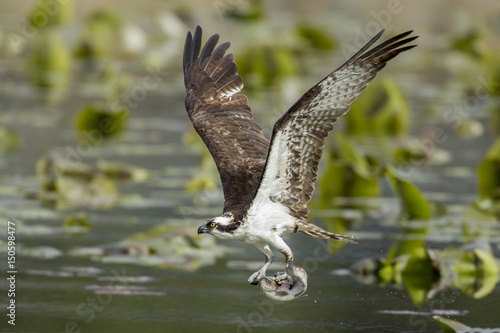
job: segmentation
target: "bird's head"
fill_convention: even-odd
[[[233,216],[220,216],[218,217],[210,218],[203,224],[198,228],[198,234],[202,234],[206,233],[211,234],[219,238],[226,238],[232,235],[233,230],[239,226],[235,222]]]

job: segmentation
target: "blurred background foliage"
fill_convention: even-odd
[[[4,79],[0,112],[0,195],[12,201],[27,200],[36,213],[22,213],[13,205],[0,205],[0,214],[21,221],[37,220],[37,214],[52,214],[67,238],[93,240],[67,249],[67,255],[110,263],[119,262],[191,271],[210,264],[227,253],[225,246],[194,234],[199,220],[208,217],[185,207],[203,207],[205,213],[218,214],[222,198],[218,174],[211,157],[184,115],[181,57],[185,34],[199,24],[204,28],[204,38],[219,32],[222,41],[229,41],[245,85],[244,91],[266,136],[270,137],[273,123],[302,93],[346,60],[382,27],[387,29],[382,40],[407,29],[415,29],[418,47],[392,61],[359,97],[328,139],[311,208],[311,220],[334,232],[358,235],[360,244],[368,231],[382,230],[385,255],[357,258],[348,271],[357,281],[405,288],[416,307],[448,288],[458,289],[477,300],[493,293],[499,277],[500,205],[500,9],[476,8],[473,14],[458,6],[450,11],[446,4],[402,4],[402,14],[382,15],[389,12],[384,1],[378,5],[318,2],[313,5],[293,3],[288,10],[280,10],[277,4],[262,0],[201,2],[159,1],[161,10],[150,10],[151,3],[119,2],[83,4],[75,1],[41,0],[24,7],[2,4],[0,8],[23,15],[24,20],[4,20],[0,26],[0,64]],[[167,221],[147,223],[148,214],[142,211],[122,222],[134,231],[117,239],[94,238],[102,220],[94,216],[103,212],[151,208],[170,209]],[[59,256],[58,248],[51,252],[33,246],[30,256]],[[341,242],[328,242],[328,250],[332,255],[344,248]],[[192,228],[177,221],[195,218]],[[433,17],[429,12],[447,12],[446,16]],[[366,224],[375,218],[380,224],[374,227]]]

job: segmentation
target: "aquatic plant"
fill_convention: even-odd
[[[262,4],[262,0],[257,0],[235,1],[231,2],[227,1],[217,0],[214,2],[214,6],[219,13],[219,14],[236,20],[243,21],[254,21],[263,18],[264,14],[264,5]]]
[[[308,22],[301,22],[297,24],[295,29],[298,36],[306,42],[310,48],[321,50],[331,50],[336,48],[337,44],[335,40],[331,37],[325,33],[325,29],[315,25]]]
[[[400,137],[408,135],[409,119],[409,109],[403,93],[401,89],[392,79],[382,78],[371,83],[367,88],[365,92],[358,97],[345,117],[346,127],[346,131],[349,135],[356,136],[395,137]]]
[[[92,229],[92,225],[87,215],[85,214],[73,214],[67,216],[64,221],[62,227],[63,229],[68,235],[75,236],[86,234]]]
[[[115,108],[111,108],[104,104],[100,104],[92,103],[82,108],[79,112],[76,119],[76,128],[81,137],[86,140],[93,139],[91,140],[98,141],[113,137],[122,132],[125,128],[128,117],[129,111],[126,107],[123,106]]]
[[[200,193],[204,191],[209,191],[218,189],[219,179],[219,175],[214,161],[205,145],[193,128],[191,128],[184,136],[183,141],[193,149],[199,152],[201,155],[200,171],[190,179],[186,186],[186,190],[193,194]]]
[[[41,0],[37,2],[33,11],[29,16],[31,25],[36,28],[41,29],[63,25],[68,23],[72,21],[74,16],[74,4],[73,0],[67,0],[63,1],[57,0]]]
[[[110,263],[125,263],[156,267],[162,269],[175,269],[189,271],[194,271],[202,267],[214,264],[216,259],[222,256],[229,250],[225,247],[217,244],[215,238],[197,236],[195,228],[186,224],[186,220],[179,223],[172,221],[162,224],[158,224],[144,231],[132,235],[116,243],[102,245],[89,248],[80,248],[71,250],[69,254],[76,257],[90,257],[101,262]]]
[[[96,162],[97,167],[99,171],[101,171],[103,175],[111,179],[123,180],[144,181],[150,178],[150,173],[148,170],[117,161],[110,161],[101,159]]]
[[[121,17],[114,11],[101,9],[93,13],[87,18],[81,40],[76,52],[76,56],[90,60],[95,60],[119,55],[122,49],[122,44],[123,22]]]
[[[58,100],[67,85],[69,79],[71,66],[71,58],[70,53],[63,42],[54,34],[49,31],[43,31],[37,37],[30,61],[31,69],[30,67],[31,80],[34,86],[39,88],[43,101],[48,103],[52,103]]]
[[[44,178],[37,193],[37,198],[43,204],[61,210],[72,209],[78,207],[90,207],[100,209],[109,209],[118,204],[120,199],[117,186],[117,180],[126,180],[140,182],[150,178],[148,170],[120,162],[100,160],[96,162],[97,168],[82,161],[75,161],[74,156],[68,157],[71,155],[61,156],[57,154],[53,157],[43,157],[36,162],[37,176]]]
[[[450,333],[473,332],[495,332],[500,331],[500,327],[492,328],[485,328],[471,327],[464,324],[458,321],[453,320],[449,318],[447,318],[440,316],[433,316],[433,319],[444,329],[444,333]]]
[[[457,51],[462,52],[474,58],[480,58],[482,55],[481,41],[484,39],[484,32],[481,27],[477,26],[476,27],[472,27],[461,35],[457,36],[451,40],[451,44],[453,49]]]
[[[259,91],[268,87],[277,86],[280,80],[284,80],[298,75],[300,66],[296,57],[293,51],[279,44],[271,45],[254,45],[241,53],[236,57],[237,61],[238,69],[239,74],[244,78],[245,84],[245,89]]]
[[[3,126],[0,126],[0,154],[2,153],[6,153],[14,151],[18,149],[20,145],[21,141],[21,139],[17,131],[14,130]]]
[[[500,138],[499,136],[487,152],[477,168],[478,186],[478,199],[468,205],[466,212],[466,216],[468,220],[477,221],[500,221]]]

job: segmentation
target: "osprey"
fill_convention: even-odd
[[[186,109],[195,129],[206,145],[214,160],[220,175],[224,197],[223,215],[209,219],[198,228],[198,234],[207,233],[221,239],[236,239],[253,245],[265,255],[265,264],[248,279],[249,283],[256,284],[265,277],[266,271],[274,258],[271,246],[285,256],[287,269],[293,265],[294,254],[281,237],[286,234],[300,232],[313,237],[330,238],[354,243],[351,236],[345,236],[329,232],[309,222],[307,204],[311,199],[326,138],[337,119],[348,111],[351,104],[389,60],[416,45],[405,45],[418,37],[406,38],[412,31],[400,34],[370,49],[383,33],[383,29],[346,62],[306,92],[274,125],[270,143],[264,136],[261,128],[253,119],[246,95],[235,95],[243,89],[243,81],[237,70],[233,54],[225,54],[231,44],[227,42],[217,46],[219,34],[211,36],[202,49],[202,29],[198,26],[193,35],[188,31],[183,56],[184,79],[187,95],[185,102]]]

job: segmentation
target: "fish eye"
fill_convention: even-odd
[[[212,228],[213,228],[217,225],[216,224],[215,222],[211,222],[209,226]]]

